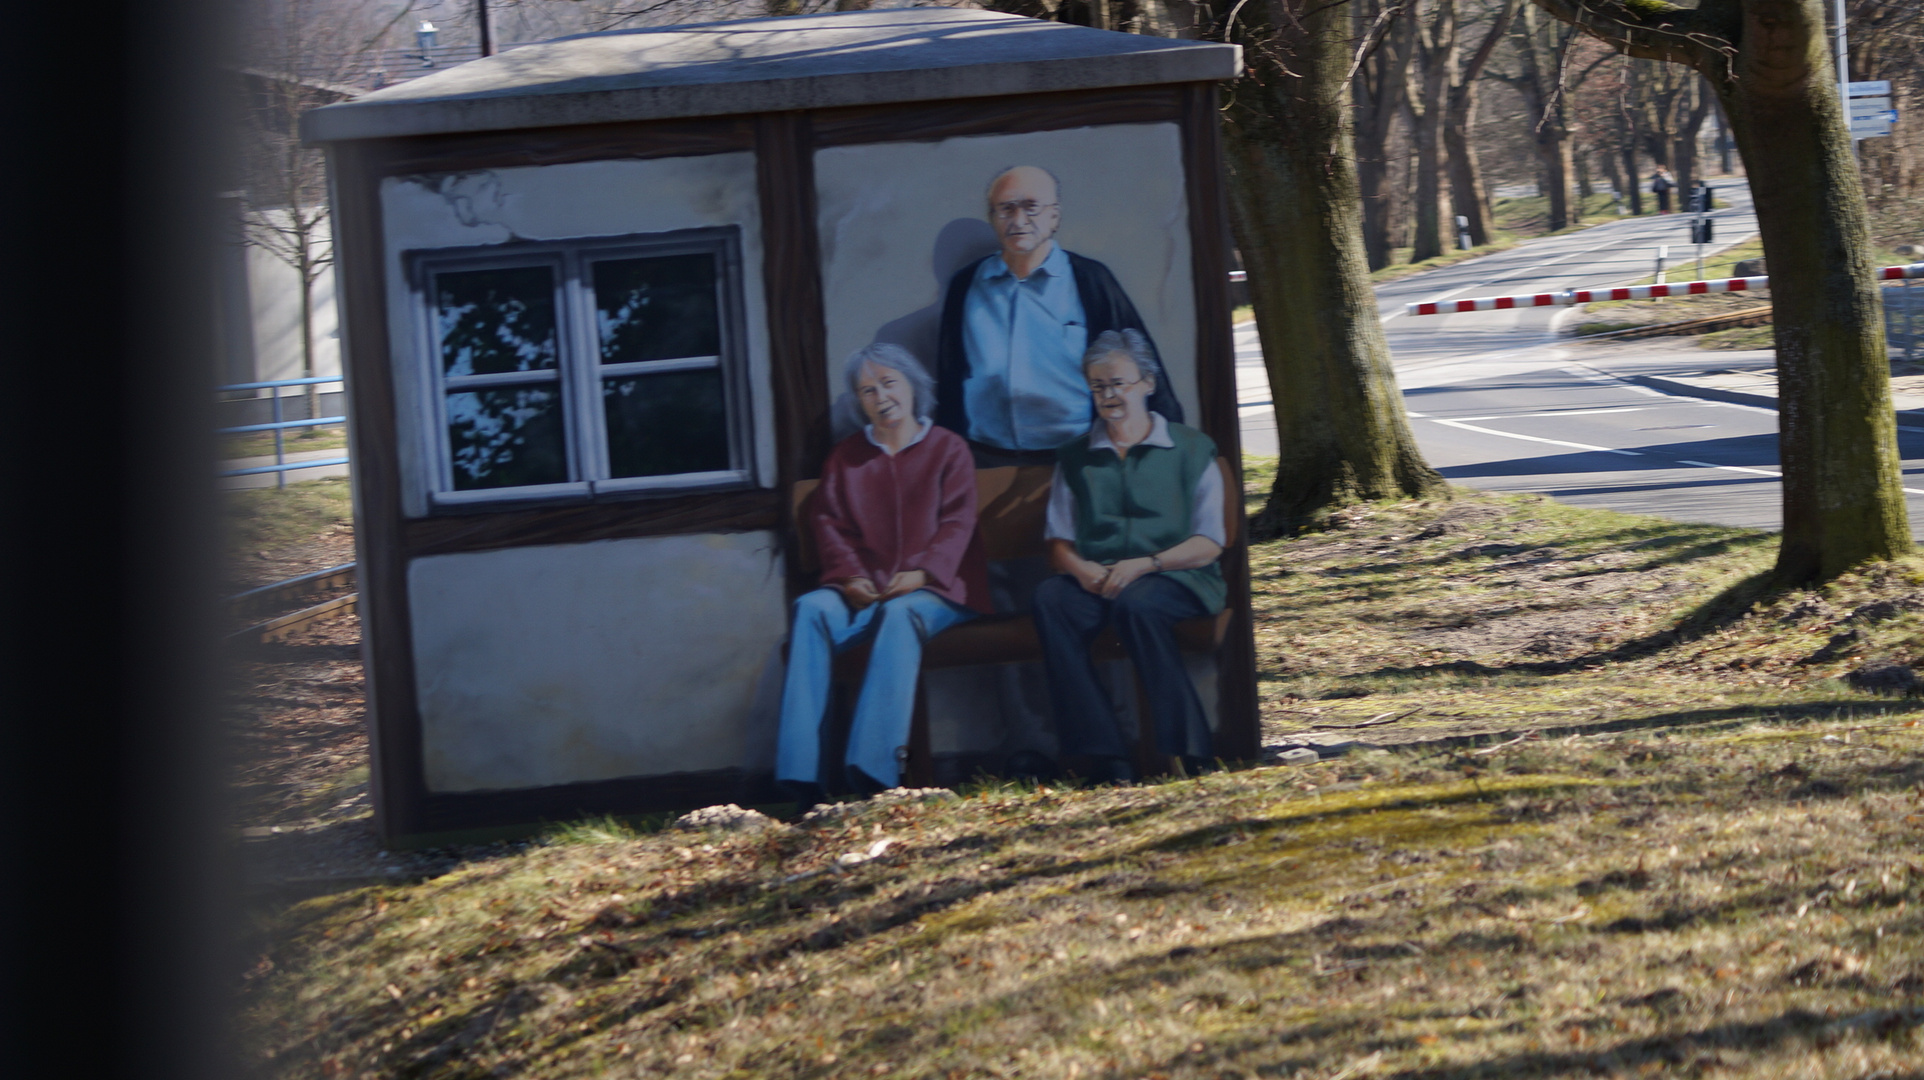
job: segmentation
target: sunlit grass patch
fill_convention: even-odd
[[[231,551],[250,554],[258,550],[273,551],[304,541],[335,527],[348,528],[352,523],[351,489],[347,478],[336,477],[291,483],[281,488],[270,487],[230,491],[222,493]]]
[[[1696,738],[1623,736],[1527,742],[1488,753],[1419,751],[1365,755],[1303,769],[1264,769],[1138,789],[985,791],[951,803],[862,809],[830,825],[708,842],[671,832],[480,858],[442,880],[321,899],[279,916],[285,936],[249,993],[256,1040],[270,1075],[483,1076],[1113,1076],[1330,1075],[1368,1059],[1382,1072],[1543,1076],[1669,1070],[1711,1057],[1730,1075],[1858,1076],[1915,1054],[1914,1028],[1891,1020],[1924,975],[1918,964],[1920,729],[1886,720]],[[878,834],[897,839],[888,856],[841,872],[825,869]]]

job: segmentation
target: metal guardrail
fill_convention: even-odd
[[[285,457],[284,432],[294,429],[346,423],[345,415],[288,421],[283,418],[283,396],[280,391],[287,387],[301,387],[330,383],[344,383],[343,376],[331,376],[233,384],[217,387],[218,393],[267,389],[275,392],[271,395],[273,423],[244,425],[217,429],[217,434],[243,434],[262,431],[273,431],[275,464],[227,470],[218,473],[222,477],[276,473],[277,487],[285,487],[287,472],[349,464],[351,460],[347,456],[318,460],[287,462]]]

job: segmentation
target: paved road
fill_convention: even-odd
[[[1566,502],[1693,521],[1772,528],[1781,526],[1774,410],[1663,393],[1637,379],[1767,362],[1768,354],[1718,353],[1672,343],[1606,346],[1555,341],[1555,326],[1576,313],[1565,307],[1414,317],[1403,315],[1404,303],[1620,284],[1650,275],[1660,243],[1681,257],[1689,234],[1686,216],[1625,219],[1568,235],[1529,242],[1502,253],[1377,287],[1378,301],[1415,433],[1429,461],[1453,481],[1490,490],[1543,492]],[[1253,326],[1238,327],[1238,365],[1245,447],[1252,454],[1274,453],[1276,436]],[[1755,234],[1748,191],[1740,181],[1713,181],[1730,208],[1717,212],[1720,249]],[[1900,431],[1914,527],[1924,533],[1924,429]],[[1670,280],[1689,280],[1695,269],[1673,258]]]

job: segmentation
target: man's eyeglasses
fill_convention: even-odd
[[[1051,209],[1059,205],[1054,203],[1042,204],[1034,200],[1024,200],[999,203],[992,206],[992,214],[999,220],[1008,221],[1020,216],[1033,219],[1044,210]]]
[[[1100,398],[1111,395],[1120,395],[1123,390],[1144,381],[1141,377],[1129,381],[1118,380],[1090,383],[1089,388],[1093,397]]]

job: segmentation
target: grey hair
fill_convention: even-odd
[[[996,185],[1002,177],[1018,168],[1026,167],[1022,165],[1009,165],[1000,169],[992,175],[984,190],[985,203],[989,201]],[[1061,200],[1063,187],[1060,177],[1050,169],[1040,166],[1025,166],[1038,169],[1050,178],[1056,189],[1058,204]],[[992,204],[989,208],[993,210]]]
[[[1120,353],[1129,357],[1138,368],[1140,374],[1154,378],[1160,387],[1163,381],[1163,370],[1146,335],[1135,329],[1124,328],[1102,332],[1089,345],[1082,357],[1081,366],[1085,373],[1089,366],[1114,353]]]
[[[875,342],[853,353],[845,364],[845,379],[849,403],[855,416],[861,416],[857,386],[861,370],[867,364],[896,371],[908,379],[913,392],[912,411],[919,420],[927,421],[933,415],[936,403],[935,380],[921,361],[910,351],[899,345],[886,342]]]

